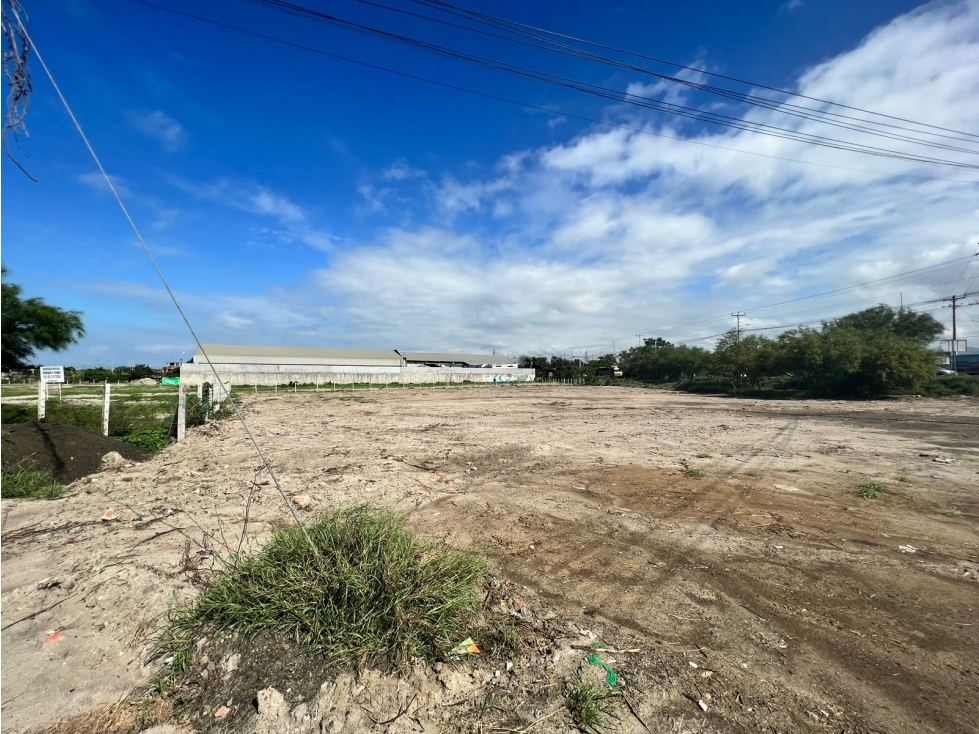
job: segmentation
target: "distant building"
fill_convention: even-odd
[[[202,344],[188,363],[180,366],[181,382],[191,385],[215,382],[214,373],[223,381],[232,385],[345,384],[387,384],[392,383],[423,384],[475,382],[533,382],[534,369],[520,368],[506,356],[434,352],[403,352],[395,350],[214,344]]]

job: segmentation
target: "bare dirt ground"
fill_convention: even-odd
[[[587,654],[573,648],[595,635],[615,647],[643,650],[615,658],[614,666],[629,683],[634,711],[620,710],[619,731],[714,731],[979,732],[979,402],[969,398],[862,403],[736,400],[622,388],[528,386],[474,389],[378,391],[340,398],[330,392],[245,397],[245,415],[289,493],[308,509],[364,501],[397,507],[415,528],[462,546],[473,542],[488,552],[516,591],[501,593],[511,614],[531,605],[546,643],[508,672],[500,664],[357,681],[345,675],[302,704],[274,693],[232,702],[226,731],[484,731],[475,702],[463,720],[446,708],[508,679],[526,695],[511,710],[511,731],[568,731],[569,719],[558,706],[560,685]],[[258,464],[238,425],[226,422],[191,431],[188,440],[141,464],[111,469],[74,483],[72,496],[52,502],[2,501],[3,731],[20,732],[119,698],[147,679],[154,667],[144,665],[149,635],[174,598],[191,598],[199,573],[239,546],[243,513]],[[252,495],[244,548],[256,547],[289,514],[265,475]],[[416,706],[412,715],[357,713],[386,685],[394,712]],[[869,480],[883,482],[888,492],[861,500],[857,487]],[[703,470],[702,479],[686,476],[687,468]]]

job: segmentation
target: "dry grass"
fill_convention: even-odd
[[[44,728],[31,730],[29,734],[133,734],[166,721],[172,716],[172,704],[162,699],[154,698],[137,703],[124,702],[104,705],[90,712],[61,719]]]

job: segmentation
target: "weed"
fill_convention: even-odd
[[[364,505],[325,512],[306,527],[316,554],[298,526],[276,530],[273,539],[258,555],[234,557],[228,567],[205,578],[202,592],[193,605],[176,609],[154,648],[154,656],[173,656],[159,686],[175,685],[187,668],[194,638],[206,627],[254,634],[264,631],[282,633],[297,641],[304,649],[323,653],[331,664],[359,669],[371,664],[398,668],[419,657],[431,661],[443,659],[446,651],[471,634],[481,607],[480,585],[485,576],[486,560],[474,553],[457,550],[407,531],[402,518],[392,511]]]
[[[899,471],[896,475],[895,479],[899,482],[906,483],[912,483],[913,480],[903,471]]]
[[[54,481],[50,474],[40,469],[36,463],[30,461],[29,463],[19,464],[10,469],[3,471],[0,486],[0,495],[5,498],[55,499],[61,496],[65,490],[64,486]]]
[[[112,732],[126,732],[141,731],[169,720],[172,713],[172,706],[168,701],[158,698],[148,698],[136,703],[125,702],[106,704],[90,712],[60,719],[44,728],[32,730],[36,734],[108,734]]]
[[[597,733],[602,732],[615,711],[615,699],[621,695],[619,691],[614,689],[605,690],[598,684],[579,674],[568,687],[566,695],[566,701],[572,720],[581,731]]]
[[[702,469],[689,467],[684,470],[684,476],[697,479],[703,478],[706,474]]]
[[[509,621],[505,621],[487,632],[486,642],[482,645],[493,659],[500,659],[509,658],[520,653],[524,647],[524,641],[519,630],[519,623]]]
[[[877,495],[886,491],[886,486],[879,482],[870,481],[863,484],[859,487],[859,496],[864,499],[874,499]]]
[[[167,428],[146,428],[133,431],[118,438],[122,441],[141,448],[152,451],[159,451],[167,447],[170,443],[169,432]]]

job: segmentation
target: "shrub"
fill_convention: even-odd
[[[615,704],[615,699],[622,695],[616,690],[605,690],[598,684],[580,674],[568,687],[566,694],[566,703],[573,722],[582,731],[595,733],[603,731],[610,717],[614,716]]]
[[[437,660],[470,634],[481,606],[481,588],[487,561],[474,553],[455,550],[441,543],[422,538],[406,529],[402,518],[392,511],[366,505],[326,512],[306,527],[316,553],[298,526],[279,531],[259,554],[234,558],[227,568],[212,575],[194,605],[176,609],[154,652],[174,657],[169,677],[172,682],[186,669],[194,638],[205,627],[245,633],[276,632],[288,635],[307,650],[323,652],[330,663],[358,669],[367,665],[400,667],[414,659]]]
[[[886,491],[886,486],[879,482],[870,481],[863,484],[859,487],[859,496],[864,499],[874,499],[877,495]]]
[[[55,499],[61,496],[65,490],[64,486],[54,481],[50,474],[40,469],[36,463],[28,462],[2,472],[2,483],[0,483],[0,495],[5,498]]]

